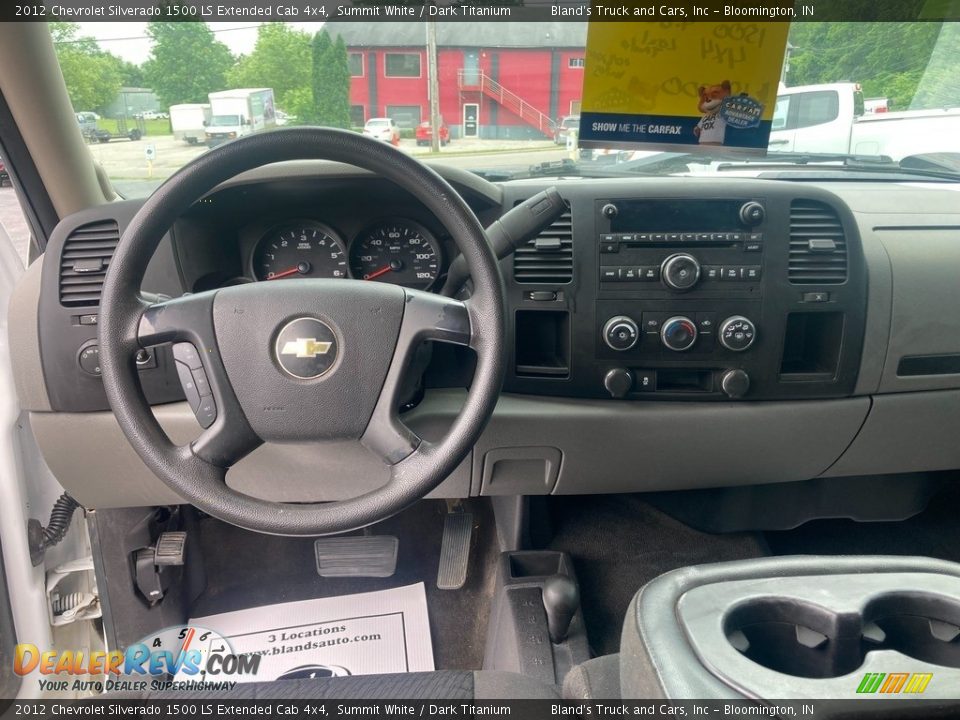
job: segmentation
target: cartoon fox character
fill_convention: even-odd
[[[702,86],[698,88],[699,103],[698,108],[703,115],[693,132],[701,145],[724,145],[726,130],[726,122],[720,115],[720,109],[724,99],[732,94],[731,84],[729,80],[724,80],[719,85]]]

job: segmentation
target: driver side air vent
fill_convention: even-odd
[[[573,247],[571,214],[569,210],[539,236],[516,250],[514,254],[514,277],[517,283],[532,284],[564,284],[572,281],[573,269]]]
[[[847,246],[842,224],[836,212],[828,204],[807,200],[795,200],[791,202],[788,277],[792,284],[838,284],[847,280]]]
[[[106,272],[118,243],[120,234],[117,221],[109,220],[84,225],[74,229],[64,243],[60,264],[59,292],[61,305],[69,307],[96,307],[99,302]]]

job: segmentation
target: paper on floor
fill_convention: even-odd
[[[314,677],[431,671],[434,665],[424,585],[418,584],[380,591],[272,605],[190,619],[191,627],[207,629],[226,639],[234,654],[256,653],[262,657],[256,675],[235,675],[228,679],[240,681],[268,681],[283,677]],[[178,675],[177,680],[196,679]]]

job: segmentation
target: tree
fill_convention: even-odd
[[[350,76],[346,47],[342,37],[338,35],[336,41],[332,41],[327,31],[323,30],[315,35],[313,42],[313,75],[312,80],[314,117],[311,119],[319,125],[342,128],[350,128],[349,98]]]
[[[931,22],[804,22],[791,25],[790,41],[796,48],[791,54],[790,86],[847,81],[860,82],[866,97],[889,97],[892,110],[935,107],[956,103],[958,85],[955,72],[948,71],[960,51],[960,35],[955,24]]]
[[[85,36],[78,36],[79,26],[73,23],[61,22],[51,22],[50,29],[60,66],[71,102],[75,111],[100,111],[115,99],[122,84],[121,65],[123,61],[99,48],[95,39]]]
[[[232,87],[265,87],[273,89],[278,107],[288,113],[300,117],[305,113],[310,116],[310,37],[308,33],[293,28],[285,23],[264,23],[259,26],[254,49],[249,55],[241,58],[227,76]]]
[[[165,106],[183,103],[206,102],[209,93],[227,88],[227,74],[234,62],[234,58],[225,44],[217,40],[206,23],[194,21],[186,22],[154,22],[148,22],[146,32],[153,42],[150,57],[144,66],[144,78]]]

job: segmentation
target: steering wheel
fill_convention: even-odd
[[[434,171],[390,146],[352,132],[322,128],[291,128],[249,136],[212,149],[178,171],[147,199],[123,233],[108,270],[102,291],[99,325],[100,362],[106,395],[121,428],[145,464],[180,497],[212,516],[250,530],[283,535],[324,535],[356,529],[386,518],[425,496],[452,472],[474,445],[495,407],[504,375],[504,287],[498,264],[477,218],[459,195]],[[426,206],[451,235],[465,259],[475,283],[474,295],[464,302],[390,284],[346,279],[311,279],[238,285],[150,304],[139,293],[147,266],[162,237],[184,211],[221,183],[240,173],[270,163],[302,159],[330,160],[351,164],[378,174],[405,189]],[[340,502],[295,504],[266,501],[232,490],[225,482],[227,469],[264,442],[335,440],[358,440],[391,468],[388,483],[372,492]],[[476,369],[464,406],[443,439],[435,444],[421,439],[399,419],[397,407],[402,376],[418,344],[427,339],[467,346],[476,352]],[[190,445],[174,445],[153,415],[139,383],[135,357],[139,348],[174,342],[173,355],[203,394],[199,418],[206,429]],[[317,467],[317,482],[323,482],[323,467]]]

